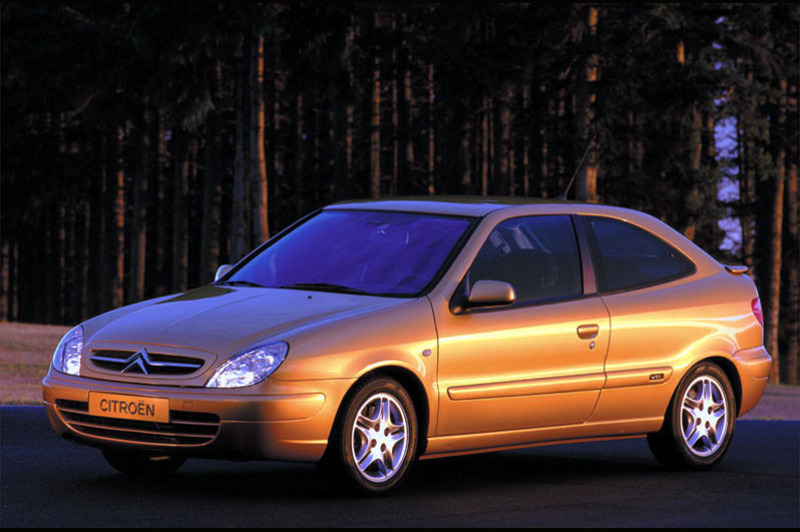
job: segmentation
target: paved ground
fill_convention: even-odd
[[[739,420],[729,453],[714,471],[701,473],[673,472],[656,463],[643,439],[546,447],[423,462],[416,465],[409,479],[394,496],[372,499],[346,497],[326,489],[313,465],[261,462],[237,463],[218,461],[191,460],[175,474],[158,482],[132,479],[110,469],[96,449],[71,444],[54,436],[42,407],[0,407],[0,527],[181,527],[216,526],[281,527],[297,526],[354,527],[534,526],[589,527],[800,527],[800,421]]]
[[[755,409],[745,415],[742,419],[783,420],[800,420],[800,386],[793,386],[781,385],[779,386],[769,385],[766,390],[765,394]]]

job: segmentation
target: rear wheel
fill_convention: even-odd
[[[166,454],[156,454],[133,450],[110,448],[103,448],[102,451],[104,457],[110,465],[119,471],[130,475],[143,477],[150,476],[157,476],[172,473],[182,466],[186,459],[185,457]]]
[[[648,435],[648,444],[658,460],[669,466],[690,469],[707,469],[716,465],[727,451],[733,432],[736,413],[736,400],[729,380],[724,372],[713,363],[703,363],[692,369],[682,380],[675,393],[661,431]]]
[[[321,464],[330,481],[355,491],[368,494],[384,493],[398,485],[407,475],[414,459],[417,445],[417,419],[413,403],[408,393],[397,381],[382,376],[361,383],[351,394],[334,429],[327,453]]]

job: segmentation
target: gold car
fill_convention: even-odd
[[[763,393],[772,359],[763,346],[763,325],[757,290],[743,267],[723,266],[670,227],[647,215],[622,208],[561,202],[523,202],[506,199],[442,199],[342,202],[315,212],[263,244],[233,267],[223,266],[212,285],[131,305],[89,320],[71,330],[58,345],[43,387],[50,423],[64,438],[99,447],[111,465],[122,471],[141,474],[173,471],[188,457],[317,461],[331,477],[368,494],[389,490],[406,477],[414,460],[556,443],[646,436],[656,458],[672,466],[701,469],[716,465],[729,447],[736,417],[753,408]]]

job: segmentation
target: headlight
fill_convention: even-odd
[[[81,326],[76,326],[65,335],[57,346],[53,356],[53,368],[61,372],[73,375],[79,375],[81,356],[83,345],[83,330]]]
[[[276,370],[285,358],[289,347],[286,342],[279,342],[257,347],[234,357],[220,367],[206,386],[212,388],[238,388],[253,385],[263,381]]]

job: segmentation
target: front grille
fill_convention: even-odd
[[[204,360],[200,358],[169,354],[151,353],[145,350],[135,351],[101,349],[93,350],[89,358],[92,364],[98,369],[128,374],[167,376],[178,376],[191,374],[199,370],[204,365]]]
[[[178,446],[197,446],[209,443],[216,437],[220,426],[219,417],[215,414],[170,410],[170,422],[166,423],[121,419],[88,415],[88,402],[63,400],[56,400],[58,412],[67,425],[78,434],[135,443]]]

